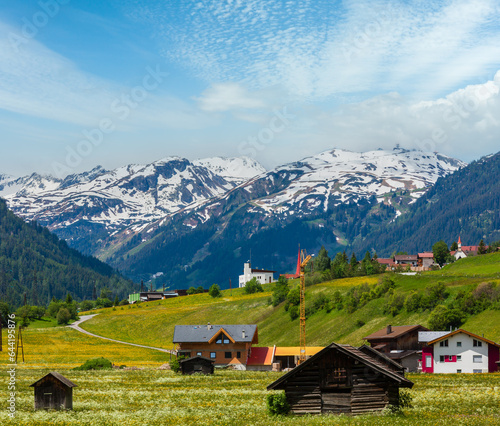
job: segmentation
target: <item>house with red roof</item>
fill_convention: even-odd
[[[422,372],[427,373],[482,373],[495,372],[499,371],[500,353],[500,345],[488,339],[462,329],[458,329],[447,333],[443,333],[434,339],[427,342],[427,345],[422,348]]]

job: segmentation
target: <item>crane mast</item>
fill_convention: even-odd
[[[301,252],[300,277],[300,350],[299,359],[298,363],[300,364],[306,360],[306,328],[305,305],[305,267],[312,258],[310,255],[305,256],[307,255],[303,249]]]

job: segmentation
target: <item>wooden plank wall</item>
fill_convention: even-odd
[[[286,385],[285,390],[288,403],[290,404],[291,410],[294,414],[321,414],[322,410],[322,401],[319,383],[320,373],[318,365],[311,365],[289,380]]]

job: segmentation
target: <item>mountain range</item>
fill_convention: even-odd
[[[229,278],[236,279],[244,262],[251,256],[253,265],[276,269],[282,272],[292,267],[298,244],[315,251],[323,244],[334,252],[361,243],[365,238],[410,209],[438,180],[466,166],[463,162],[443,155],[396,148],[392,151],[381,150],[359,153],[335,149],[266,171],[261,165],[249,158],[214,158],[192,161],[176,157],[171,157],[145,165],[129,165],[110,171],[98,167],[88,172],[59,179],[35,174],[19,178],[0,176],[0,196],[4,197],[17,215],[47,226],[72,246],[87,254],[94,254],[134,278],[148,279],[157,272],[163,272],[163,284],[179,287],[195,284],[209,285],[214,281],[227,288]]]

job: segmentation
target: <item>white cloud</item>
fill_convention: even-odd
[[[248,90],[239,84],[235,83],[221,83],[219,84],[215,84],[201,94],[203,95],[195,100],[197,100],[201,109],[208,112],[221,112],[236,109],[258,109],[266,107],[264,100],[254,93],[251,94]]]

